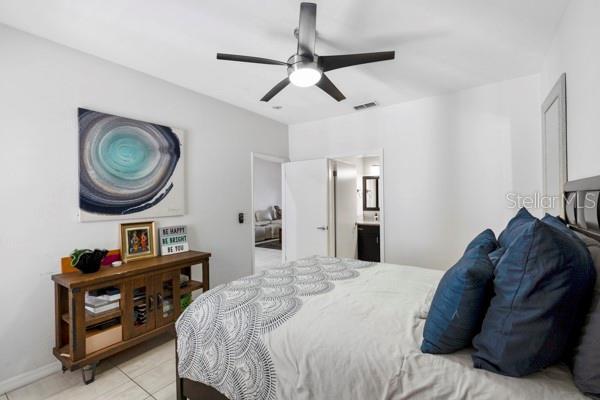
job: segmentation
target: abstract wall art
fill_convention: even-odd
[[[80,221],[93,221],[182,215],[184,211],[184,162],[183,132],[169,127],[79,108],[78,112],[79,128],[79,195]]]

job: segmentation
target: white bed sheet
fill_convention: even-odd
[[[303,305],[299,312],[275,330],[265,334],[264,339],[277,372],[277,394],[280,399],[508,399],[585,399],[574,385],[567,366],[555,366],[525,378],[511,378],[472,368],[469,349],[450,355],[432,355],[420,353],[420,346],[426,313],[434,290],[443,272],[423,268],[386,264],[381,264],[374,267],[361,270],[359,278],[336,282],[335,291],[303,299]]]

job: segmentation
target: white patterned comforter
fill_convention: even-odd
[[[444,356],[422,354],[419,349],[425,319],[431,298],[442,272],[423,268],[386,264],[370,264],[354,260],[344,260],[322,257],[312,257],[217,287],[203,294],[190,305],[177,322],[178,371],[180,376],[213,386],[230,399],[508,399],[569,399],[584,398],[573,385],[568,369],[563,366],[553,367],[526,378],[511,378],[472,368],[470,349]]]

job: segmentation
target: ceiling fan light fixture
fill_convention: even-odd
[[[320,81],[322,76],[322,72],[317,68],[310,66],[302,66],[298,68],[291,68],[289,75],[289,79],[292,84],[299,87],[308,87],[312,86],[316,84]]]
[[[266,58],[224,53],[217,53],[217,59],[222,60],[272,65],[287,66],[287,76],[267,92],[259,101],[268,102],[290,84],[300,87],[317,86],[339,103],[346,98],[343,94],[328,77],[325,72],[352,66],[395,59],[395,51],[376,52],[325,56],[320,56],[315,53],[315,48],[317,37],[316,25],[317,3],[304,1],[300,4],[300,15],[298,27],[294,34],[297,39],[297,51],[285,62]]]

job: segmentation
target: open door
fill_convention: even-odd
[[[285,261],[292,261],[304,257],[315,255],[330,255],[328,227],[329,215],[328,180],[328,160],[324,159],[311,160],[283,163],[282,183],[283,187],[283,249]]]

